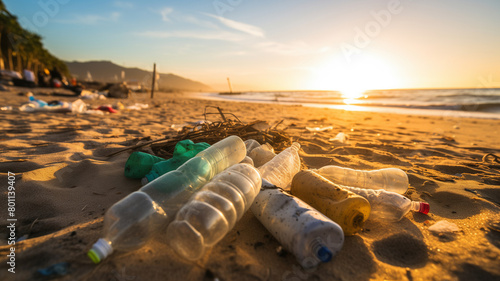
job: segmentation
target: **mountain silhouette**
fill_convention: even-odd
[[[65,63],[67,65],[71,74],[79,80],[86,81],[113,82],[137,82],[142,83],[145,87],[150,88],[151,86],[152,71],[148,71],[137,68],[129,68],[118,65],[110,61],[93,61],[81,62],[74,61]],[[157,73],[157,87],[161,90],[177,90],[200,91],[211,91],[212,89],[208,86],[200,82],[191,80],[174,74]]]

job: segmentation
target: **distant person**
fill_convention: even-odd
[[[49,87],[50,85],[50,73],[48,69],[44,69],[43,71],[41,70],[39,70],[37,75],[38,81],[38,86],[43,87]]]
[[[59,88],[61,88],[63,85],[62,80],[62,76],[58,69],[55,66],[51,71],[50,73],[51,77],[51,81],[52,87]]]

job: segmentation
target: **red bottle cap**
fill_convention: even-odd
[[[428,214],[430,210],[430,206],[429,204],[424,202],[420,202],[420,205],[419,212],[424,214]]]

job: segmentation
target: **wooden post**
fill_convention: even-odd
[[[230,93],[232,93],[232,89],[230,81],[230,79],[231,78],[227,77],[228,84]]]
[[[151,95],[151,99],[155,98],[154,97],[155,80],[156,76],[156,63],[154,63],[153,73],[152,82]]]

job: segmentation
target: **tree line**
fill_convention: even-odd
[[[63,75],[70,77],[68,68],[64,62],[50,53],[43,45],[41,36],[26,29],[22,28],[18,21],[16,16],[11,14],[6,8],[2,0],[0,0],[0,69],[6,69],[20,72],[24,69],[32,70],[35,73],[46,68],[50,70],[54,68],[58,69]]]

